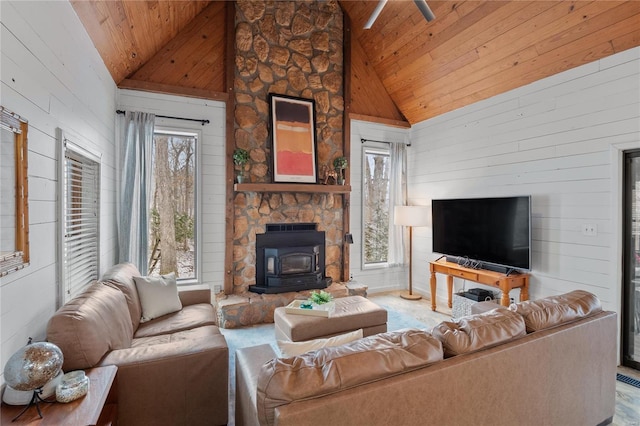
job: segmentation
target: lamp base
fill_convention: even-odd
[[[407,300],[411,300],[416,301],[414,300],[419,300],[423,297],[422,296],[415,294],[407,293],[404,293],[400,294],[400,297]]]
[[[33,391],[33,395],[30,401],[21,412],[12,419],[12,422],[16,420],[22,416],[31,406],[35,406],[37,410],[40,419],[44,419],[38,402],[50,403],[55,402],[46,400],[41,397],[42,391],[42,386]]]

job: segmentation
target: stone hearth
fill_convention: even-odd
[[[274,322],[273,316],[275,308],[287,305],[296,299],[307,299],[312,291],[303,291],[274,294],[259,294],[248,292],[226,295],[220,292],[215,299],[215,303],[218,325],[223,328],[238,328],[258,324]],[[325,289],[335,298],[357,295],[366,297],[368,286],[355,283],[334,283]]]

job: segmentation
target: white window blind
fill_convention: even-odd
[[[98,279],[99,267],[99,219],[100,167],[99,159],[89,158],[89,155],[83,155],[82,150],[65,140],[64,149],[64,161],[61,180],[63,188],[62,207],[62,253],[61,278],[63,298],[63,303],[71,299],[94,280]]]

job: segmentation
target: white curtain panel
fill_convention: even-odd
[[[406,235],[406,230],[404,226],[399,225],[395,225],[394,206],[402,206],[406,205],[407,198],[406,175],[406,145],[403,143],[390,143],[391,152],[390,161],[391,165],[390,176],[390,195],[389,230],[389,246],[388,261],[389,265],[401,265],[407,263],[408,237]]]
[[[144,277],[148,271],[148,223],[149,219],[148,202],[150,195],[153,166],[152,161],[155,115],[150,113],[136,112],[127,111],[124,116],[123,137],[120,153],[120,163],[121,167],[119,191],[118,222],[118,254],[119,262],[132,262]]]

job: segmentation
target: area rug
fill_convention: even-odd
[[[241,348],[254,346],[264,344],[270,344],[276,353],[280,353],[275,340],[274,329],[274,324],[262,324],[235,329],[222,329],[220,330],[225,337],[229,350],[229,426],[235,426],[235,351]],[[389,304],[382,300],[375,302],[387,310],[388,315],[387,324],[387,330],[392,331],[408,328],[430,329],[433,325],[434,319],[424,322],[416,319],[393,308]]]

